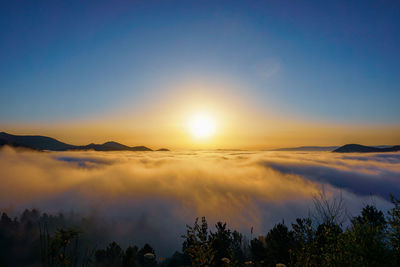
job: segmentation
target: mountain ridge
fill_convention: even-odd
[[[339,153],[367,153],[386,152],[395,152],[400,151],[400,145],[398,145],[387,147],[386,147],[366,146],[358,144],[347,144],[345,145],[340,147],[332,151],[332,152]]]
[[[5,132],[0,132],[0,147],[6,145],[17,147],[22,147],[41,151],[45,150],[56,151],[81,150],[109,151],[154,151],[146,146],[127,146],[114,141],[109,141],[102,144],[97,144],[93,143],[86,145],[82,146],[78,146],[65,143],[53,138],[45,136],[37,135],[15,135],[9,134]],[[163,149],[162,151],[167,151],[167,149]]]
[[[332,151],[338,148],[340,146],[300,146],[298,147],[279,148],[278,148],[270,150],[271,151]]]

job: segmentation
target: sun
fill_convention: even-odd
[[[190,132],[195,138],[200,139],[204,139],[212,137],[215,133],[216,129],[216,122],[214,117],[207,113],[203,112],[199,113],[195,113],[192,117],[191,116],[188,122],[188,127]]]

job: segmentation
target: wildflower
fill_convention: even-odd
[[[155,257],[156,256],[152,253],[145,253],[144,256],[146,259],[153,260]]]
[[[230,262],[230,260],[228,258],[224,257],[220,259],[222,260],[221,261],[226,263],[229,264]]]

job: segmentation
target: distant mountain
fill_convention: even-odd
[[[57,140],[53,138],[42,136],[21,136],[8,134],[4,132],[0,132],[0,145],[8,145],[16,147],[23,147],[38,150],[44,150],[63,151],[76,148],[75,146],[64,143]]]
[[[299,146],[301,147],[283,148],[274,149],[271,151],[332,151],[338,148],[338,146]]]
[[[79,146],[74,149],[82,150],[86,150],[105,151],[151,151],[153,150],[144,146],[137,146],[131,147],[112,141],[101,144],[96,144],[92,143],[88,145],[84,146]]]
[[[130,147],[113,141],[107,142],[103,144],[94,144],[94,143],[84,146],[77,146],[64,143],[52,138],[44,136],[28,136],[12,135],[4,132],[0,132],[0,146],[7,145],[15,147],[22,147],[37,150],[63,151],[72,150],[84,150],[107,151],[153,151],[149,148],[144,146],[138,146]]]
[[[161,148],[159,149],[155,150],[157,151],[171,151],[169,149],[165,148]]]
[[[334,150],[333,152],[340,153],[354,153],[356,152],[361,153],[365,153],[384,152],[393,152],[400,151],[400,147],[399,145],[390,147],[382,146],[377,147],[371,146],[365,146],[357,144],[347,144]]]

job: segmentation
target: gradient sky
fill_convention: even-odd
[[[68,139],[67,134],[78,136],[78,131],[70,125],[95,121],[106,135],[116,120],[125,125],[132,119],[132,127],[119,127],[126,135],[111,133],[111,137],[133,143],[145,138],[128,139],[127,135],[141,131],[137,126],[145,116],[147,124],[158,123],[156,110],[166,102],[175,107],[177,103],[187,102],[188,95],[202,103],[229,106],[224,112],[239,106],[243,117],[239,121],[254,120],[254,125],[262,124],[262,118],[282,118],[289,123],[295,121],[310,129],[326,129],[326,125],[333,127],[337,137],[327,136],[325,141],[318,141],[313,144],[328,144],[357,140],[340,136],[341,127],[351,126],[355,134],[361,126],[375,133],[361,140],[367,143],[396,143],[400,136],[400,48],[400,1],[135,1],[2,1],[0,12],[0,126],[6,131],[22,133],[44,133],[56,124],[59,130],[52,133],[69,141],[85,142],[90,139],[103,140],[93,133],[82,139]],[[256,135],[261,140],[267,135],[266,130],[254,127],[254,131],[243,133],[240,138]],[[144,135],[152,131],[154,140],[161,144],[162,134],[154,130],[142,131]],[[313,138],[296,140],[296,144],[312,144]],[[174,132],[170,123],[164,123],[165,133]],[[259,140],[256,145],[269,145]],[[236,138],[232,137],[231,142],[234,147]],[[159,111],[164,114],[167,107]]]

